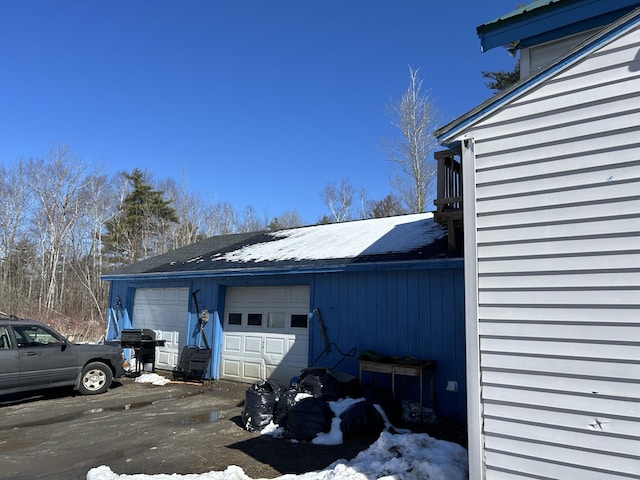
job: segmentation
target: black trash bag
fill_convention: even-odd
[[[281,394],[277,403],[275,412],[274,423],[286,430],[289,411],[293,405],[299,402],[298,396],[303,394],[300,390],[294,387]],[[308,398],[307,396],[302,398]]]
[[[401,423],[403,410],[401,404],[395,399],[394,399],[392,391],[388,388],[382,387],[376,387],[370,384],[368,384],[363,386],[363,397],[369,402],[380,406],[387,416],[387,419],[393,424]]]
[[[311,397],[307,397],[292,405],[288,413],[287,426],[284,433],[284,438],[305,441],[311,441],[320,433],[326,433],[330,431],[334,414],[327,401],[317,398]]]
[[[345,439],[359,437],[377,437],[385,429],[385,423],[381,415],[374,405],[368,401],[364,400],[353,405],[340,415],[341,421],[341,430]]]
[[[340,398],[345,398],[349,397],[354,399],[363,397],[362,389],[359,378],[341,371],[331,370],[331,374],[337,379],[339,389],[341,396]]]
[[[300,390],[308,393],[317,398],[329,401],[334,401],[343,398],[343,392],[339,381],[332,373],[329,369],[321,367],[303,369],[297,381],[297,386]]]
[[[279,386],[271,382],[263,380],[259,380],[246,391],[245,398],[245,404],[242,413],[242,417],[243,423],[246,429],[252,432],[260,431],[272,421],[281,390]]]

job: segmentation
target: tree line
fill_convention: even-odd
[[[119,266],[136,262],[211,236],[253,231],[276,230],[301,226],[302,219],[295,209],[274,217],[262,214],[252,205],[239,209],[224,200],[212,202],[198,193],[190,192],[186,180],[171,178],[155,181],[150,173],[137,169],[108,175],[77,158],[66,145],[51,147],[43,159],[20,159],[10,164],[0,165],[0,309],[3,313],[36,318],[46,321],[76,339],[94,336],[104,330],[109,285],[99,279],[101,274]],[[436,175],[433,151],[437,146],[432,135],[438,121],[436,110],[428,95],[423,92],[418,70],[409,67],[409,86],[399,99],[389,104],[389,119],[399,135],[384,141],[384,153],[392,169],[391,192],[382,199],[368,200],[365,190],[356,191],[349,179],[344,178],[327,184],[318,194],[328,211],[316,223],[328,223],[427,211],[427,187]]]
[[[42,319],[78,336],[105,324],[108,286],[100,280],[100,275],[116,267],[132,263],[181,247],[210,236],[299,226],[302,221],[294,210],[275,218],[261,217],[252,205],[239,210],[228,202],[221,201],[211,202],[171,177],[154,183],[151,175],[136,168],[129,172],[119,172],[110,176],[83,162],[73,154],[68,146],[53,146],[42,159],[22,159],[0,166],[0,309],[2,313]]]

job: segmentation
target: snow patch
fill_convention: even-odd
[[[150,383],[154,385],[165,385],[171,382],[170,380],[160,375],[153,373],[144,373],[139,376],[135,378],[135,382],[140,383]]]
[[[435,439],[426,434],[394,434],[384,431],[376,442],[349,462],[342,460],[335,462],[324,470],[304,473],[299,475],[288,474],[277,477],[273,480],[408,480],[419,479],[442,480],[466,480],[468,476],[468,455],[464,448],[454,443]],[[201,474],[164,474],[148,475],[144,474],[118,475],[105,465],[92,469],[87,473],[86,480],[252,480],[239,466],[229,466],[223,471],[213,471]]]

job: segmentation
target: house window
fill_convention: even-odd
[[[228,320],[228,324],[231,325],[241,325],[242,315],[241,313],[229,313]]]
[[[292,314],[291,317],[291,327],[294,328],[302,328],[306,329],[308,326],[308,315],[304,314]]]
[[[285,326],[285,314],[283,313],[278,313],[270,312],[268,318],[268,327],[271,328],[284,328]]]
[[[249,313],[248,316],[248,325],[251,326],[262,326],[262,314],[260,313]]]

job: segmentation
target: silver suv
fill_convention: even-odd
[[[74,344],[50,327],[39,322],[11,317],[0,317],[0,395],[54,387],[72,386],[81,393],[87,395],[103,393],[111,386],[112,379],[124,375],[122,349],[111,345]]]

